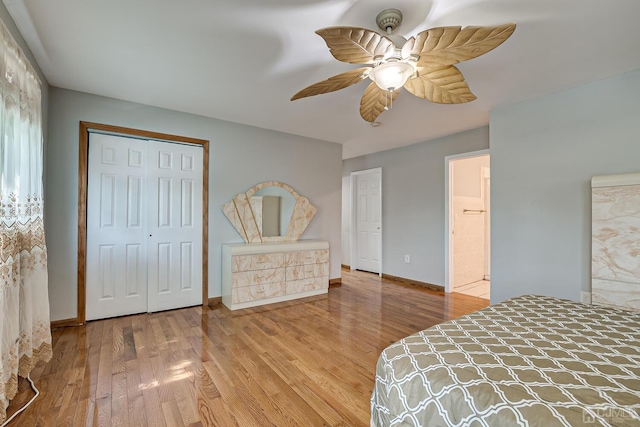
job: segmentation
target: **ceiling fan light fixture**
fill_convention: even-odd
[[[381,89],[391,92],[402,87],[415,71],[414,67],[410,63],[399,61],[397,62],[388,62],[377,66],[370,72],[369,77]]]
[[[427,29],[408,39],[391,33],[402,23],[402,13],[397,9],[385,9],[377,15],[376,22],[383,33],[359,27],[327,27],[316,31],[324,40],[336,60],[351,64],[361,64],[362,67],[333,76],[311,85],[292,96],[291,100],[337,91],[358,83],[367,78],[371,79],[360,101],[360,116],[374,127],[378,116],[390,108],[402,89],[417,97],[441,104],[460,104],[476,100],[462,74],[455,64],[478,57],[496,48],[511,36],[516,27],[515,23],[492,26],[450,26]]]

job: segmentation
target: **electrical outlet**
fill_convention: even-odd
[[[581,292],[581,302],[587,304],[591,304],[591,300],[592,300],[590,292]]]
[[[404,259],[405,263],[410,263],[410,255],[405,255]]]

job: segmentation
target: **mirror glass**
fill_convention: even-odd
[[[256,192],[250,199],[250,204],[260,232],[263,237],[273,237],[286,235],[290,220],[292,216],[296,201],[295,197],[284,188],[275,186],[267,186]]]

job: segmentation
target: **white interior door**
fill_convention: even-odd
[[[355,241],[356,245],[355,252],[356,256],[355,269],[363,270],[376,273],[380,273],[381,269],[381,229],[382,225],[381,210],[381,172],[379,168],[371,171],[365,171],[355,174],[355,187],[356,191],[355,204],[356,225]]]
[[[202,232],[203,150],[200,146],[180,145],[171,143],[152,141],[149,148],[148,186],[149,190],[148,206],[149,212],[148,232],[149,236],[148,269],[148,296],[149,312],[202,304]]]
[[[196,305],[202,303],[202,147],[141,140],[111,135],[91,133],[88,160],[86,282],[86,318],[89,320]]]

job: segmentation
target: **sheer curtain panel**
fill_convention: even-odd
[[[6,417],[6,408],[10,399],[16,394],[18,376],[26,377],[38,361],[47,361],[52,357],[48,294],[47,258],[43,220],[43,136],[41,118],[41,92],[38,76],[17,44],[2,22],[0,22],[0,92],[2,99],[0,106],[0,424]]]

